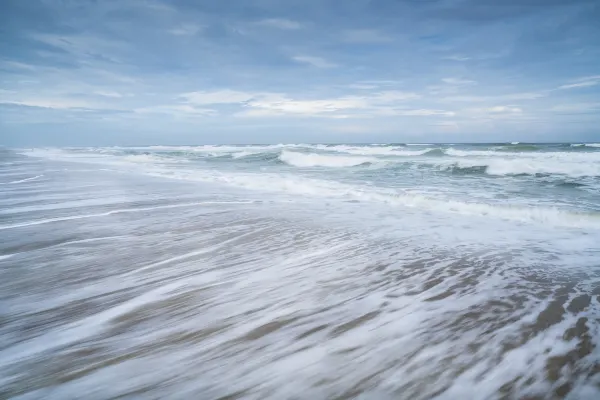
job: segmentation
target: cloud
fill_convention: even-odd
[[[33,99],[13,100],[0,100],[0,104],[14,105],[32,107],[62,110],[69,109],[103,109],[107,107],[99,107],[84,100],[71,99],[65,98],[31,98]]]
[[[501,105],[503,106],[498,106],[475,108],[469,108],[462,111],[464,115],[477,120],[519,120],[530,119],[531,117],[523,113],[523,109],[519,107],[511,105]]]
[[[254,95],[252,99],[244,104],[245,109],[235,116],[256,117],[279,116],[287,115],[338,118],[349,118],[366,117],[378,115],[425,115],[424,110],[397,110],[393,108],[397,104],[420,98],[416,93],[394,91],[384,91],[361,96],[344,96],[321,99],[295,99],[282,94],[267,94],[261,93]],[[439,115],[438,113],[432,112],[427,115]]]
[[[560,104],[552,107],[548,110],[553,113],[560,114],[596,114],[600,112],[600,102],[588,102],[585,103]]]
[[[347,30],[342,33],[342,40],[349,43],[358,43],[356,44],[365,43],[365,44],[372,43],[384,43],[392,41],[391,38],[376,30],[372,29],[360,29],[358,30]]]
[[[423,117],[438,116],[454,117],[456,113],[452,111],[433,109],[406,109],[384,108],[380,108],[382,109],[375,110],[375,114],[383,116],[419,116]]]
[[[339,111],[364,109],[369,107],[368,99],[350,96],[330,99],[304,100],[296,100],[283,96],[277,99],[257,99],[248,103],[247,107],[254,109],[249,112],[241,112],[243,116],[293,115],[318,116],[330,115]]]
[[[101,61],[119,64],[123,63],[119,56],[126,56],[129,49],[127,43],[89,34],[69,35],[64,35],[44,33],[33,33],[30,38],[42,43],[72,54],[78,62],[86,59],[90,59],[97,63]]]
[[[100,90],[102,91],[95,91],[94,94],[98,95],[98,96],[114,98],[122,98],[123,96],[123,95],[115,91],[106,91]]]
[[[417,116],[454,116],[455,114],[454,112],[442,110],[422,109],[418,109],[414,110],[405,110],[398,115]]]
[[[196,34],[201,30],[203,29],[203,27],[199,25],[191,24],[183,24],[179,26],[168,30],[167,32],[173,35],[178,36],[192,36]]]
[[[319,57],[309,56],[294,56],[293,60],[298,62],[308,64],[314,67],[319,68],[323,68],[325,69],[338,67],[338,65],[330,62],[324,59]]]
[[[198,105],[211,104],[230,104],[246,102],[257,96],[256,94],[233,90],[225,89],[209,92],[211,91],[200,91],[185,93],[181,94],[179,97],[190,103]]]
[[[558,89],[562,90],[569,89],[573,89],[578,88],[595,86],[599,84],[600,84],[600,75],[596,75],[598,76],[590,76],[581,78],[577,80],[576,79],[576,83],[559,86]]]
[[[476,84],[477,82],[473,80],[464,79],[458,78],[443,78],[442,81],[447,84],[454,85],[467,85]]]
[[[69,126],[68,121],[111,116],[106,131],[126,128],[132,142],[144,136],[148,127],[168,126],[173,133],[155,136],[156,141],[178,139],[186,128],[220,124],[233,140],[302,141],[311,137],[307,132],[325,132],[335,125],[366,125],[363,141],[387,128],[391,139],[404,141],[397,128],[401,123],[402,131],[426,135],[437,121],[457,121],[461,128],[452,141],[475,124],[489,124],[486,139],[502,141],[520,123],[530,139],[558,131],[566,139],[587,120],[586,134],[595,135],[600,124],[598,55],[597,10],[589,9],[594,0],[523,0],[528,6],[512,0],[505,6],[491,0],[410,1],[348,2],[311,1],[299,6],[288,1],[250,1],[242,7],[222,2],[148,0],[128,2],[86,2],[86,7],[76,7],[71,1],[7,1],[2,55],[0,59],[0,136],[9,135],[12,143],[22,142],[18,130],[5,129],[4,121],[64,121],[63,139],[80,138],[81,126]],[[237,135],[249,126],[261,126],[258,136]],[[213,141],[209,133],[197,133],[192,140]],[[46,140],[43,134],[29,130],[28,135]],[[534,116],[545,123],[525,125]],[[177,124],[174,118],[188,118],[193,122]],[[478,21],[477,30],[464,21]],[[298,129],[305,124],[312,129]]]
[[[466,61],[472,59],[469,57],[458,55],[450,55],[452,56],[443,57],[443,59],[447,60],[458,61]]]
[[[494,102],[511,101],[530,100],[534,100],[542,98],[546,96],[546,93],[532,92],[525,92],[521,93],[505,94],[494,95],[480,96],[476,95],[454,96],[450,96],[440,99],[441,101],[458,102]]]
[[[281,18],[268,18],[270,19],[265,19],[258,22],[259,25],[276,28],[284,30],[294,30],[301,29],[303,25],[298,22],[292,20]]]
[[[512,106],[493,106],[495,107],[491,107],[482,109],[482,111],[492,113],[498,114],[499,113],[522,113],[522,109],[518,107]]]
[[[36,70],[36,67],[32,65],[20,62],[8,60],[4,60],[0,61],[0,68],[7,69],[12,69],[23,70],[32,71]]]
[[[169,114],[175,116],[187,115],[196,116],[214,116],[218,114],[217,110],[202,108],[198,108],[190,105],[182,104],[177,105],[164,105],[152,106],[139,108],[132,110],[136,113],[141,114]]]
[[[359,90],[370,90],[375,89],[379,87],[380,86],[372,84],[368,84],[354,83],[356,84],[351,84],[346,86],[347,88]]]

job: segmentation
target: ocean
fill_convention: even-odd
[[[600,143],[528,144],[515,142],[488,144],[386,144],[166,146],[0,149],[0,399],[7,399],[458,399],[600,399]]]

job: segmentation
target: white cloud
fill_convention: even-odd
[[[235,116],[252,117],[283,116],[314,116],[334,118],[366,117],[374,115],[401,115],[452,115],[448,112],[437,110],[394,110],[401,103],[420,98],[417,93],[391,90],[366,93],[360,96],[351,95],[329,98],[305,99],[297,99],[281,93],[257,92],[249,92],[226,89],[212,91],[200,91],[184,93],[177,97],[190,107],[209,105],[224,105],[228,104],[241,106],[242,110],[234,114]]]
[[[32,99],[12,100],[0,100],[0,104],[5,104],[52,109],[104,109],[107,107],[98,107],[97,105],[93,105],[86,101],[82,100],[63,98],[30,98]]]
[[[455,61],[466,61],[470,59],[470,57],[463,56],[459,55],[453,55],[442,58],[445,59]]]
[[[352,84],[345,86],[351,89],[362,90],[370,90],[378,88],[378,85],[369,84],[365,84],[355,83],[357,84]]]
[[[400,113],[400,115],[413,116],[455,116],[455,113],[450,111],[441,110],[425,109],[416,109],[414,110],[404,110],[404,111]]]
[[[396,85],[402,83],[402,81],[394,80],[362,80],[364,81],[360,81],[360,83],[370,84],[384,86],[389,86]]]
[[[455,116],[455,113],[451,111],[432,109],[400,109],[389,107],[381,107],[373,111],[373,114],[380,116],[444,116],[451,117]]]
[[[334,68],[338,66],[338,65],[330,62],[324,59],[319,57],[307,56],[294,56],[293,60],[298,62],[308,64],[314,67],[319,68]]]
[[[485,108],[484,111],[492,113],[522,113],[522,109],[518,107],[512,106],[495,106],[493,107]]]
[[[197,108],[190,105],[184,104],[180,104],[178,105],[163,105],[144,107],[135,109],[134,112],[140,114],[168,114],[176,116],[186,115],[197,116],[213,116],[217,114],[215,110],[203,108]]]
[[[169,30],[167,32],[173,35],[178,36],[192,36],[198,33],[204,27],[194,24],[183,24],[179,26]]]
[[[0,62],[0,66],[7,68],[25,70],[29,71],[33,71],[37,69],[33,65],[27,64],[20,62],[7,60],[3,60],[1,61]]]
[[[464,79],[460,78],[443,78],[442,81],[447,84],[454,85],[467,85],[476,84],[477,82],[473,80]]]
[[[501,105],[503,106],[498,106],[475,108],[469,108],[462,110],[462,114],[468,117],[472,120],[487,121],[497,120],[512,121],[521,121],[530,120],[533,116],[525,114],[522,108],[512,105]]]
[[[564,90],[565,89],[573,89],[578,88],[595,86],[600,84],[600,75],[595,75],[597,76],[591,76],[580,78],[575,81],[575,83],[563,85],[558,87],[558,89]]]
[[[549,109],[552,112],[562,114],[579,114],[596,113],[600,112],[600,102],[593,102],[591,103],[574,103],[562,104],[554,106]]]
[[[198,105],[209,104],[227,104],[242,103],[250,100],[257,96],[257,94],[250,93],[239,91],[226,89],[209,92],[210,91],[198,91],[181,94],[179,97],[185,99],[187,102]]]
[[[421,96],[417,94],[412,92],[392,91],[385,91],[372,94],[370,98],[372,102],[379,102],[379,103],[383,102],[385,103],[397,101],[402,101],[416,99],[420,98]]]
[[[107,39],[99,36],[85,35],[66,35],[44,34],[34,34],[30,37],[38,41],[64,50],[79,58],[80,63],[85,59],[92,59],[95,64],[99,57],[107,61],[114,63],[121,64],[122,62],[119,58],[119,54],[125,54],[131,51],[129,46],[126,42]]]
[[[439,100],[445,101],[458,102],[484,102],[488,101],[499,102],[507,101],[528,100],[533,100],[541,98],[547,95],[543,93],[529,92],[525,92],[523,93],[518,93],[501,95],[489,96],[478,96],[474,95],[460,96],[449,96]]]
[[[393,39],[376,30],[368,29],[361,29],[359,30],[347,30],[342,33],[342,40],[346,42],[353,43],[382,43],[389,42]]]
[[[265,19],[258,22],[259,26],[260,25],[286,30],[296,30],[302,28],[302,25],[298,22],[292,20],[281,18],[271,18],[269,19]]]
[[[344,110],[354,110],[368,108],[369,104],[367,100],[360,97],[349,96],[331,99],[307,100],[295,100],[290,98],[284,97],[277,99],[257,99],[248,103],[246,107],[262,110],[259,112],[254,111],[249,113],[247,112],[241,113],[246,116],[286,115],[284,114],[312,116],[320,116],[325,114],[329,114]]]
[[[243,105],[248,108],[236,116],[256,117],[290,115],[327,117],[332,118],[346,118],[367,117],[377,115],[425,115],[422,110],[393,110],[393,106],[401,102],[419,98],[417,94],[408,92],[392,91],[384,91],[362,96],[345,96],[333,98],[303,100],[293,99],[284,95],[270,94],[259,94]],[[427,115],[436,115],[433,112]]]
[[[113,91],[95,91],[94,94],[98,95],[98,96],[114,98],[122,98],[123,96],[123,95],[117,92]]]

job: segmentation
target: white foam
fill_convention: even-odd
[[[218,202],[212,201],[207,201],[205,202],[200,202],[180,204],[174,204],[161,206],[147,207],[143,207],[128,209],[119,209],[101,213],[78,215],[29,221],[20,223],[4,225],[0,225],[0,230],[10,229],[35,225],[39,225],[48,223],[81,219],[107,216],[115,214],[137,212],[172,208],[189,207],[199,205],[224,204],[247,204],[252,203],[247,201]]]
[[[600,152],[571,152],[567,151],[559,152],[512,152],[488,150],[461,150],[453,148],[444,149],[444,154],[455,157],[493,157],[506,159],[517,158],[528,158],[535,159],[552,160],[555,162],[569,161],[588,162],[600,162]]]
[[[218,183],[255,190],[307,196],[333,197],[380,203],[424,210],[538,223],[556,226],[600,228],[600,219],[596,213],[579,213],[561,209],[547,207],[512,205],[500,205],[449,200],[412,194],[391,189],[380,188],[376,189],[368,186],[352,185],[333,181],[307,178],[293,174],[265,173],[236,173],[214,170],[183,169],[169,170],[155,167],[151,168],[145,167],[136,171],[149,175],[187,180]],[[572,176],[600,175],[600,166],[596,163],[579,163],[578,154],[568,154],[575,158],[569,164],[564,158],[558,163],[555,157],[537,157],[524,160],[517,157],[500,159],[491,157],[483,158],[462,158],[459,162],[459,166],[487,166],[488,174],[543,173],[560,173]],[[314,158],[324,156],[306,154],[284,150],[281,154],[292,153],[291,159],[301,165],[329,165],[339,167],[356,165],[366,161],[355,157],[341,158]],[[27,222],[19,224],[0,226],[1,229],[51,222],[57,220],[86,218],[107,215],[118,212],[136,212],[144,209],[133,209],[129,210],[117,210],[106,213]],[[444,160],[429,158],[430,161],[421,158],[418,162],[429,163],[437,163],[442,167],[447,167],[458,161],[450,159]],[[352,146],[334,146],[345,151],[352,150]],[[51,152],[52,158],[61,153]],[[304,157],[304,161],[298,161],[298,156]],[[562,158],[564,153],[559,153],[558,157]],[[115,162],[108,158],[109,163]]]
[[[531,175],[540,174],[561,175],[576,178],[600,176],[600,163],[561,160],[560,163],[553,158],[526,158],[517,157],[513,158],[481,158],[454,160],[441,160],[436,163],[443,169],[449,169],[458,166],[459,168],[482,167],[486,167],[485,172],[490,175],[502,176],[503,175],[517,175],[526,174]]]
[[[343,145],[329,146],[319,145],[321,146],[315,146],[316,149],[325,151],[345,153],[349,154],[374,156],[378,155],[385,156],[391,156],[410,157],[422,155],[434,149],[430,148],[426,148],[421,150],[405,150],[395,147],[376,147],[354,146]]]
[[[253,155],[259,154],[262,152],[252,151],[242,151],[240,152],[235,152],[231,154],[232,158],[237,159]]]
[[[291,175],[262,173],[258,174],[228,173],[216,171],[182,171],[176,175],[169,175],[169,177],[187,180],[221,183],[253,190],[276,192],[313,197],[328,197],[349,199],[438,212],[485,217],[533,223],[539,223],[552,226],[575,227],[600,229],[600,213],[581,213],[557,208],[519,205],[500,205],[434,198],[392,189],[366,187],[310,178],[299,177]]]
[[[299,167],[330,167],[334,168],[345,167],[350,167],[377,161],[377,159],[372,158],[349,156],[326,155],[311,153],[301,153],[284,150],[279,157],[281,161],[289,165]]]
[[[17,180],[6,183],[1,183],[4,184],[15,184],[22,183],[35,180],[40,178],[44,176],[43,173],[42,175],[38,175],[33,177],[25,178],[26,179]]]
[[[163,162],[167,161],[165,158],[157,155],[145,154],[137,154],[133,155],[127,155],[122,157],[125,161],[137,163],[152,163]]]
[[[510,143],[513,145],[517,145],[521,143],[520,142],[516,141]]]

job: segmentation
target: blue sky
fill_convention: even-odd
[[[0,144],[19,146],[52,145],[89,145],[319,142],[600,141],[600,2],[596,0],[240,0],[114,0],[92,1],[60,0],[2,0],[0,10]]]

